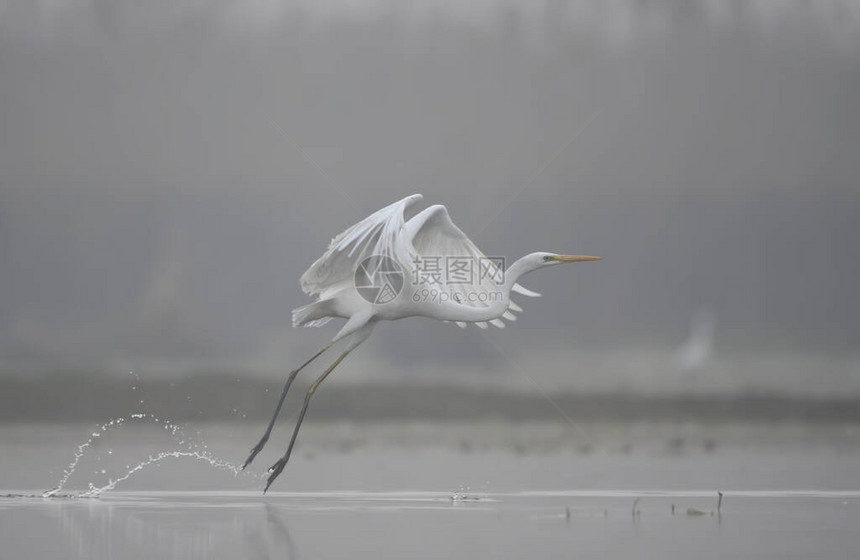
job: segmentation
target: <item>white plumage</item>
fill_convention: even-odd
[[[272,418],[264,435],[250,453],[242,468],[246,467],[265,446],[291,384],[298,372],[340,340],[347,338],[346,348],[311,386],[307,393],[286,453],[270,470],[266,490],[282,471],[290,456],[311,397],[320,383],[349,353],[369,336],[378,321],[421,316],[452,322],[461,327],[473,323],[486,330],[488,323],[500,328],[505,326],[503,319],[514,321],[522,308],[510,299],[511,291],[532,297],[540,295],[521,286],[516,280],[531,271],[565,262],[600,260],[596,257],[554,254],[542,252],[526,255],[504,269],[500,261],[487,257],[452,221],[446,208],[436,204],[416,213],[414,206],[424,198],[417,193],[380,209],[336,236],[321,257],[309,267],[300,280],[304,293],[317,296],[316,301],[293,310],[293,326],[321,326],[336,317],[347,321],[329,343],[289,375]],[[446,267],[428,274],[420,268],[427,263]],[[459,267],[456,275],[449,276],[451,262]]]
[[[333,238],[326,251],[302,276],[300,281],[304,293],[319,296],[317,302],[346,296],[353,287],[353,275],[358,264],[372,256],[385,256],[399,263],[403,270],[410,271],[424,259],[439,259],[443,264],[455,259],[465,259],[472,264],[471,282],[446,283],[443,279],[427,278],[420,289],[445,289],[450,300],[468,307],[487,307],[488,295],[498,291],[504,276],[498,261],[488,258],[452,221],[446,207],[442,205],[432,205],[407,220],[407,215],[423,197],[420,193],[405,198],[377,211]],[[293,326],[322,326],[333,316],[311,319],[314,304],[295,309],[293,313]],[[487,322],[502,329],[505,325],[501,318],[516,321],[515,313],[523,309],[511,300],[500,318],[474,322],[481,328],[487,328]],[[514,283],[511,290],[530,297],[541,295]],[[465,327],[467,323],[463,321],[454,321],[459,327]]]

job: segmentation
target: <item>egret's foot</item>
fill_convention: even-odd
[[[256,456],[264,447],[269,437],[263,437],[256,445],[251,451],[248,457],[244,463],[241,468],[243,470],[253,461]]]
[[[269,488],[274,481],[281,473],[284,469],[287,463],[287,458],[282,456],[269,470],[269,475],[266,486],[264,490],[265,494]]]

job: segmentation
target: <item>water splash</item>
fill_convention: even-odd
[[[206,461],[211,465],[217,468],[227,470],[238,476],[242,471],[240,467],[216,458],[209,453],[205,443],[197,443],[186,435],[182,427],[167,420],[163,420],[151,413],[140,412],[129,415],[128,419],[124,418],[114,418],[98,427],[87,440],[76,448],[73,459],[64,471],[62,476],[56,487],[43,493],[43,497],[57,497],[77,469],[80,462],[94,442],[110,431],[132,421],[141,421],[161,424],[164,429],[177,444],[186,447],[182,450],[160,452],[155,455],[151,455],[144,461],[133,467],[126,465],[128,471],[122,476],[116,479],[109,479],[107,486],[98,487],[90,482],[88,490],[78,495],[82,497],[95,497],[105,491],[114,489],[118,483],[127,479],[135,473],[149,465],[156,463],[168,458],[189,457]],[[107,453],[112,455],[112,450],[108,448]],[[100,474],[107,474],[104,468]]]
[[[471,488],[467,486],[462,486],[450,496],[450,500],[454,503],[460,503],[470,501],[477,501],[482,498],[475,496],[469,494]]]
[[[148,458],[132,468],[124,475],[116,479],[110,479],[107,485],[98,487],[90,483],[87,491],[80,493],[78,497],[97,497],[102,493],[109,490],[113,490],[117,484],[127,479],[137,472],[148,466],[169,458],[176,458],[189,457],[208,462],[210,465],[216,468],[229,471],[236,476],[240,475],[243,472],[240,466],[217,458],[204,451],[168,451],[149,456]]]

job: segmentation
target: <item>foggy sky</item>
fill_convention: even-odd
[[[298,277],[339,231],[393,200],[421,191],[427,204],[446,203],[453,219],[487,254],[516,258],[534,250],[602,255],[605,261],[537,272],[522,283],[546,297],[524,301],[520,321],[491,336],[514,355],[549,348],[597,348],[606,353],[642,344],[671,346],[683,340],[697,308],[715,311],[718,348],[856,355],[860,342],[860,62],[860,9],[856,2],[442,2],[377,2],[360,9],[350,2],[324,9],[313,2],[196,2],[0,3],[0,371],[46,367],[273,367],[281,358],[307,354],[335,331],[291,331],[288,311],[310,300],[299,290]],[[373,347],[398,364],[490,360],[496,352],[481,334],[419,319],[379,330]]]

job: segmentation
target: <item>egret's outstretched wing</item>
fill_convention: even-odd
[[[488,258],[451,220],[447,210],[443,205],[434,205],[419,213],[405,224],[404,235],[411,243],[413,251],[412,260],[419,263],[431,262],[441,270],[437,277],[427,274],[422,274],[421,281],[443,290],[455,301],[465,306],[476,307],[485,307],[495,302],[494,298],[503,297],[504,270],[498,260]],[[512,302],[502,317],[509,320],[516,320],[513,311],[523,311],[516,303]],[[511,290],[536,298],[538,294],[515,284]],[[505,323],[498,318],[489,322],[501,329]],[[479,327],[486,328],[486,323],[477,323]],[[464,322],[457,322],[458,326],[465,326]]]
[[[327,289],[352,278],[358,264],[368,256],[377,255],[389,256],[399,262],[408,262],[408,245],[403,244],[402,231],[405,221],[405,213],[408,208],[423,198],[419,193],[405,198],[381,209],[336,236],[331,242],[325,253],[303,274],[300,280],[302,289],[306,294],[321,294],[321,298]]]

